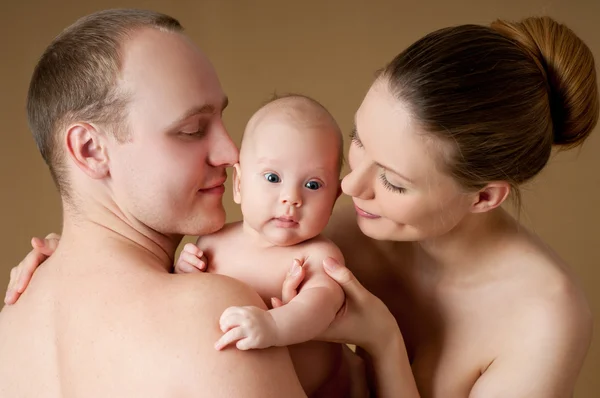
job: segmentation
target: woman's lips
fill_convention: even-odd
[[[380,218],[380,216],[372,214],[368,212],[367,212],[356,205],[354,205],[355,207],[356,213],[360,216],[365,218],[374,219]]]

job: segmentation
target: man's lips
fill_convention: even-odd
[[[206,188],[201,189],[198,191],[204,194],[223,194],[225,190],[225,188],[224,184],[226,180],[227,179],[223,179],[211,184]]]
[[[380,218],[380,216],[370,213],[362,209],[355,204],[354,206],[355,206],[356,213],[360,216],[365,218],[374,219]]]

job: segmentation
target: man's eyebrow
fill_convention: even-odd
[[[211,114],[216,113],[217,109],[214,105],[210,104],[206,104],[201,106],[195,106],[189,109],[185,112],[172,123],[170,125],[169,129],[174,127],[179,124],[191,117],[198,114]],[[224,97],[220,109],[221,112],[228,106],[229,102],[228,97]]]

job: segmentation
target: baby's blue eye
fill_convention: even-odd
[[[281,182],[279,176],[273,173],[265,173],[264,176],[267,181],[271,183],[277,183]]]
[[[305,184],[305,187],[311,190],[317,190],[322,186],[319,182],[315,181],[310,181]]]

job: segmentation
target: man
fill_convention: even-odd
[[[151,11],[109,10],[85,16],[59,35],[42,56],[32,76],[27,106],[29,122],[37,144],[60,190],[64,211],[61,243],[54,255],[37,271],[28,289],[14,306],[4,308],[0,314],[0,397],[299,397],[304,396],[286,349],[271,349],[243,352],[232,348],[219,353],[213,345],[223,333],[218,326],[219,315],[229,306],[264,305],[256,293],[235,280],[214,274],[176,275],[168,273],[182,235],[203,235],[220,229],[226,220],[222,202],[226,167],[237,161],[237,150],[224,128],[221,116],[227,102],[216,74],[208,59],[183,33],[177,20]]]

